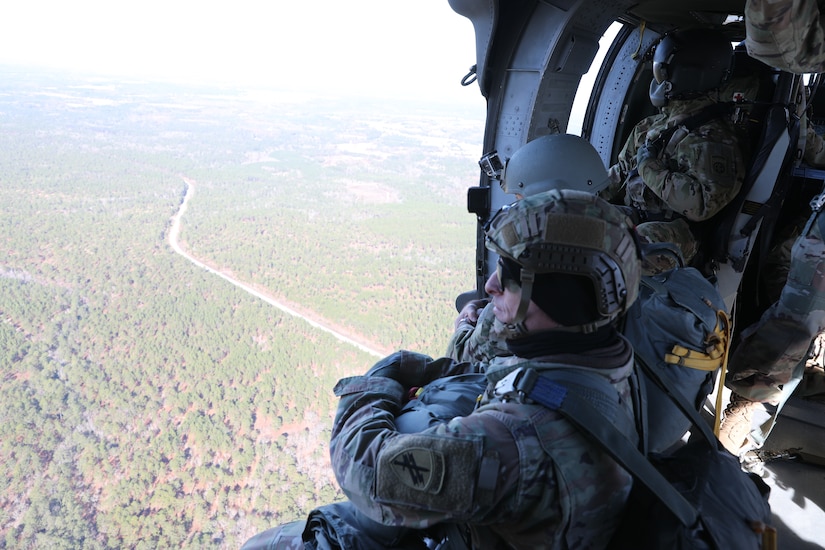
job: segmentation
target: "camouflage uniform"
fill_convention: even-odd
[[[633,370],[632,348],[609,324],[632,304],[637,294],[640,267],[628,221],[605,202],[588,193],[550,191],[548,197],[522,200],[517,206],[500,210],[496,247],[519,247],[524,255],[539,261],[523,265],[520,276],[539,285],[525,285],[518,297],[522,302],[536,296],[538,308],[551,305],[556,285],[529,275],[551,273],[556,263],[547,263],[542,254],[529,255],[530,247],[543,245],[550,234],[561,239],[555,246],[566,246],[562,261],[574,262],[585,276],[599,277],[592,298],[598,301],[597,319],[581,318],[582,326],[567,325],[567,329],[583,329],[575,347],[571,348],[569,332],[556,332],[556,347],[548,346],[544,331],[526,343],[531,359],[493,357],[481,385],[474,366],[444,358],[435,361],[418,353],[398,352],[379,362],[364,376],[342,379],[334,391],[341,398],[330,443],[333,470],[349,501],[315,509],[302,529],[297,521],[253,537],[243,548],[313,548],[421,548],[425,537],[437,542],[447,538],[450,548],[460,548],[461,539],[470,534],[472,548],[604,548],[614,531],[632,483],[630,476],[566,419],[546,407],[517,399],[504,402],[492,393],[474,410],[473,390],[489,387],[517,368],[585,370],[604,377],[616,389],[616,399],[628,421],[624,429],[629,439],[636,442],[629,378]],[[598,254],[616,267],[604,273],[596,265],[581,262],[580,256]],[[578,353],[558,354],[559,349],[575,349]]]
[[[364,514],[383,524],[424,530],[445,525],[460,525],[469,535],[472,548],[605,548],[617,525],[633,480],[600,446],[558,412],[514,394],[503,400],[494,391],[496,383],[517,369],[577,371],[603,377],[615,390],[618,405],[628,422],[621,428],[630,441],[636,441],[630,381],[634,365],[632,348],[611,324],[626,311],[638,294],[640,264],[628,220],[603,200],[583,191],[553,190],[525,198],[499,211],[487,225],[485,245],[503,260],[485,285],[502,323],[509,348],[518,355],[492,358],[485,371],[487,388],[479,407],[467,415],[437,423],[417,433],[401,433],[395,417],[408,395],[408,388],[427,384],[430,375],[458,370],[455,362],[402,351],[379,362],[364,376],[342,379],[334,389],[340,400],[331,437],[331,461],[337,481],[351,502]],[[574,293],[586,315],[556,310],[561,299]],[[577,281],[592,281],[592,285],[571,286],[571,269],[579,269]],[[616,266],[605,273],[601,261]]]
[[[400,434],[395,428],[394,413],[404,401],[407,389],[394,380],[375,375],[342,379],[334,390],[341,399],[334,425],[331,446],[332,465],[343,491],[362,512],[385,524],[424,529],[443,522],[461,522],[471,530],[473,548],[603,548],[619,521],[617,510],[621,509],[632,483],[629,476],[564,418],[540,405],[502,401],[492,396],[471,414],[442,423],[416,434]],[[486,375],[491,385],[521,365],[541,370],[556,368],[587,368],[607,377],[623,398],[627,412],[631,414],[628,378],[632,370],[632,348],[620,337],[611,346],[575,356],[550,356],[527,360],[514,357],[492,359]],[[408,355],[401,360],[427,362],[429,357]],[[543,447],[539,437],[554,440],[552,448]],[[399,356],[391,356],[383,361],[399,361]]]
[[[825,32],[820,14],[820,3],[815,0],[748,0],[745,7],[746,45],[749,55],[771,66],[796,73],[817,72],[825,72]]]
[[[767,295],[774,302],[757,323],[743,331],[742,340],[730,358],[728,385],[735,393],[752,401],[777,405],[783,397],[783,386],[801,377],[803,364],[813,339],[825,330],[825,242],[822,237],[825,218],[822,213],[801,213],[774,239],[775,243],[769,252],[762,273]],[[804,158],[812,166],[824,165],[822,139],[809,128],[813,139],[808,139]]]
[[[769,295],[778,295],[777,300],[763,315],[759,322],[743,331],[743,340],[731,356],[729,386],[735,393],[752,401],[776,404],[783,397],[782,387],[801,376],[801,366],[813,339],[825,329],[825,244],[822,231],[823,215],[815,212],[800,236],[793,232],[781,236],[768,257]],[[749,55],[771,66],[797,73],[825,71],[825,31],[822,26],[819,3],[813,0],[748,0],[745,10],[746,42]],[[806,132],[804,160],[814,166],[825,166],[825,143],[809,124],[805,124]],[[801,227],[799,220],[792,226]]]
[[[615,202],[623,197],[625,204],[634,208],[640,213],[637,233],[648,242],[672,242],[678,246],[687,264],[696,254],[698,245],[691,231],[690,223],[707,220],[715,215],[735,197],[742,185],[745,175],[745,156],[740,146],[739,132],[727,118],[719,117],[690,132],[683,128],[674,132],[659,158],[652,158],[637,166],[637,153],[641,146],[656,139],[667,129],[679,126],[681,122],[715,102],[708,94],[692,100],[671,100],[658,114],[645,118],[635,126],[619,155],[617,163],[610,168],[611,185],[601,196]],[[646,222],[647,217],[656,220]],[[666,264],[663,268],[674,267]]]
[[[736,393],[753,401],[777,404],[781,394],[781,387],[791,381],[798,366],[802,364],[814,337],[825,329],[825,251],[820,224],[822,219],[820,214],[814,218],[812,223],[803,236],[795,241],[791,254],[791,261],[786,283],[777,302],[766,311],[758,323],[743,332],[743,339],[731,357],[729,387]]]

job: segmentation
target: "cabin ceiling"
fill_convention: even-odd
[[[745,0],[648,0],[639,2],[627,11],[629,18],[638,22],[645,21],[646,25],[658,32],[663,32],[675,28],[708,27],[720,28],[730,15],[742,15],[744,11]],[[724,29],[728,32],[732,41],[739,41],[744,39],[744,26],[741,21],[724,25]]]

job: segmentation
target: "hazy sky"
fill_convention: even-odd
[[[384,92],[434,97],[452,96],[481,101],[477,85],[465,90],[458,83],[475,61],[473,29],[470,21],[452,11],[447,0],[359,0],[348,2],[337,0],[196,0],[143,0],[136,2],[105,0],[26,0],[6,3],[0,23],[0,64],[47,66],[113,74],[203,82],[273,85],[280,87]]]

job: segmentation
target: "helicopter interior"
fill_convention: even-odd
[[[464,85],[476,85],[488,104],[479,183],[468,191],[467,207],[479,220],[476,244],[476,288],[458,297],[457,308],[467,299],[483,297],[484,281],[494,269],[496,258],[484,248],[483,227],[491,213],[514,199],[502,190],[499,180],[504,163],[520,146],[542,135],[564,132],[582,135],[595,147],[607,167],[612,165],[636,122],[657,111],[648,97],[652,74],[651,51],[666,32],[688,28],[720,29],[735,47],[735,67],[733,77],[756,75],[760,86],[742,107],[751,153],[745,185],[736,200],[720,216],[713,233],[715,249],[698,267],[716,282],[734,317],[735,333],[755,321],[769,304],[759,287],[760,260],[772,235],[798,212],[809,210],[811,199],[824,191],[825,171],[802,162],[806,123],[819,130],[825,122],[825,90],[820,89],[818,74],[796,75],[769,67],[749,57],[745,49],[744,0],[646,0],[638,1],[578,0],[448,0],[454,11],[472,21],[476,39],[476,66],[471,78],[465,77]],[[813,526],[825,519],[825,501],[812,495],[824,494],[825,424],[822,420],[825,395],[811,398],[797,390],[784,406],[770,438],[763,446],[758,456],[773,481],[772,507],[786,529],[780,538],[782,548],[825,548],[825,538]],[[580,127],[573,111],[583,105]],[[774,459],[805,456],[791,463]]]

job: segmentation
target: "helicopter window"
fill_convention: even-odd
[[[583,128],[583,122],[586,108],[594,86],[599,70],[610,47],[622,26],[620,22],[614,22],[605,32],[599,41],[599,48],[587,73],[583,75],[578,86],[574,100],[566,132],[580,136]]]

